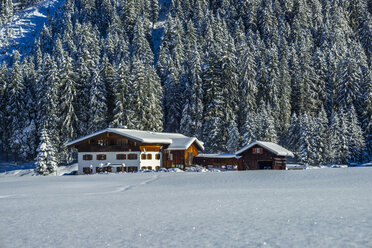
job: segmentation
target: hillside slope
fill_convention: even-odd
[[[23,55],[29,51],[33,44],[36,37],[38,37],[40,31],[45,23],[47,22],[48,16],[53,16],[57,8],[61,6],[64,2],[64,0],[46,0],[39,3],[34,6],[30,7],[19,12],[14,15],[7,25],[0,26],[0,65],[2,61],[8,59],[12,53],[15,48]]]

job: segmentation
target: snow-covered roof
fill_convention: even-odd
[[[144,143],[148,143],[152,144],[153,143],[168,144],[170,145],[168,149],[175,150],[180,149],[187,149],[194,141],[200,146],[201,150],[204,150],[203,142],[199,141],[196,137],[188,137],[182,134],[176,133],[167,133],[147,131],[129,129],[119,128],[107,128],[91,134],[69,142],[65,146],[70,146],[85,140],[101,134],[107,132],[116,134],[122,136]]]
[[[199,154],[195,157],[206,158],[237,158],[237,159],[241,158],[241,156],[237,156],[236,154]]]
[[[279,145],[271,142],[258,141],[254,141],[254,142],[244,147],[235,153],[238,155],[242,153],[252,147],[256,145],[258,145],[272,152],[278,156],[283,156],[294,157],[294,154],[290,151]]]
[[[172,138],[172,142],[167,149],[170,150],[183,150],[188,148],[189,146],[195,142],[197,143],[199,147],[203,150],[204,149],[203,144],[204,143],[200,141],[195,137],[188,137],[184,136],[187,138]]]

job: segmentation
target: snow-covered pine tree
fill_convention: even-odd
[[[24,84],[26,89],[25,94],[26,102],[26,114],[27,112],[26,120],[23,131],[23,144],[25,152],[25,159],[31,159],[35,158],[36,154],[35,152],[37,148],[37,138],[36,115],[36,99],[35,95],[36,91],[36,83],[38,76],[35,71],[35,67],[34,65],[32,56],[28,56],[23,60],[22,67],[22,71]]]
[[[162,103],[163,93],[161,85],[159,76],[158,76],[154,67],[150,65],[145,66],[146,73],[144,89],[145,87],[145,95],[143,100],[145,103],[145,107],[146,113],[145,111],[144,130],[158,131],[159,132],[163,130],[163,118]]]
[[[117,80],[118,80],[118,76],[117,72],[114,67],[109,61],[107,56],[105,54],[102,59],[100,71],[100,75],[104,83],[106,88],[106,92],[107,112],[107,122],[110,123],[113,121],[114,111],[116,99],[115,101],[115,89],[118,85]]]
[[[298,157],[299,148],[300,144],[301,131],[301,127],[299,118],[298,118],[296,113],[293,113],[291,117],[291,120],[289,128],[287,134],[285,143],[288,148],[293,152],[296,158]]]
[[[250,31],[248,38],[248,42],[246,41],[246,37],[244,33],[244,28],[242,23],[240,23],[236,31],[236,48],[237,66],[239,89],[238,87],[239,102],[239,106],[238,121],[240,129],[241,139],[240,144],[244,145],[251,142],[254,138],[255,131],[250,130],[253,128],[250,122],[253,121],[252,116],[255,112],[257,107],[256,104],[257,89],[256,82],[256,64],[255,60],[254,55],[256,51],[253,40],[252,34]]]
[[[351,105],[351,106],[348,110],[348,121],[349,125],[347,126],[348,132],[347,131],[348,136],[347,141],[348,141],[348,145],[349,155],[347,159],[348,162],[362,162],[365,157],[365,139],[364,139],[362,130],[359,123],[355,109],[353,105]]]
[[[13,16],[13,1],[11,0],[5,0],[0,2],[0,26],[5,25],[9,19]]]
[[[8,133],[7,123],[8,121],[6,117],[7,96],[6,92],[8,85],[8,71],[7,67],[5,63],[3,63],[0,69],[0,119],[2,120],[0,123],[0,149],[6,154],[6,158],[7,160],[8,152],[8,147],[7,143],[9,132]]]
[[[54,173],[56,173],[57,169],[56,149],[53,146],[51,141],[50,143],[49,135],[46,129],[42,128],[40,137],[40,141],[39,146],[37,149],[37,155],[35,165],[35,172],[40,175],[48,175]]]
[[[207,148],[208,152],[224,152],[223,146],[227,142],[221,138],[225,137],[222,132],[223,132],[224,109],[225,101],[222,92],[222,88],[223,86],[220,80],[221,70],[221,63],[217,63],[220,59],[217,53],[218,48],[214,47],[205,59],[204,70],[203,74],[204,88],[204,102],[205,106],[203,128],[203,140]]]
[[[153,65],[154,59],[154,55],[150,47],[148,40],[146,39],[147,35],[146,30],[147,32],[147,27],[146,29],[145,25],[148,25],[148,20],[143,18],[144,17],[138,17],[135,24],[133,34],[133,39],[131,44],[132,50],[132,57],[136,57],[139,59],[144,63],[149,65]]]
[[[26,156],[27,150],[25,150],[24,139],[23,132],[28,120],[27,108],[26,104],[27,98],[26,89],[24,83],[22,72],[22,68],[18,61],[15,61],[12,67],[9,80],[8,85],[6,92],[7,105],[5,107],[5,114],[7,121],[9,134],[7,143],[8,142],[10,150],[13,154],[15,163],[19,159],[23,160]]]
[[[327,162],[328,142],[327,143],[328,137],[328,128],[329,130],[327,114],[323,105],[317,117],[314,121],[315,127],[315,132],[313,138],[313,144],[315,147],[313,156],[314,158],[314,164],[317,165],[322,164],[326,164]]]
[[[127,105],[126,113],[127,119],[127,124],[128,128],[132,129],[136,129],[143,130],[148,123],[144,123],[145,121],[146,112],[150,110],[146,108],[146,101],[145,97],[147,89],[146,88],[146,79],[144,62],[135,56],[132,63],[129,84],[129,91]]]
[[[94,68],[92,72],[92,77],[90,81],[91,83],[90,94],[88,118],[89,118],[88,125],[88,133],[92,133],[103,129],[107,127],[107,111],[106,94],[107,96],[106,90],[106,86],[103,81],[99,73],[98,68]]]
[[[361,93],[360,89],[361,83],[362,73],[360,69],[357,65],[355,59],[348,54],[345,59],[341,64],[339,69],[340,79],[336,87],[336,103],[337,103],[336,107],[343,106],[347,106],[354,105],[358,99],[361,99]]]
[[[66,142],[72,140],[77,137],[78,127],[78,119],[76,113],[77,92],[76,85],[76,75],[73,69],[72,59],[66,54],[65,62],[62,68],[58,71],[59,83],[60,103],[59,101],[60,109],[60,119],[59,123],[60,137],[60,141],[58,153],[62,162],[70,163],[72,160],[71,154],[67,150],[64,144]]]
[[[203,88],[201,76],[202,72],[201,64],[201,60],[199,51],[200,49],[197,43],[196,35],[196,31],[191,20],[188,23],[186,35],[185,64],[185,72],[182,76],[182,80],[186,82],[182,83],[185,85],[185,91],[184,96],[185,102],[183,106],[182,117],[180,124],[180,131],[184,134],[188,136],[196,136],[197,138],[201,138],[202,134],[203,101]]]
[[[266,104],[262,101],[261,101],[256,113],[257,119],[257,140],[272,142],[277,143],[278,141],[277,132],[275,126],[275,121],[272,115],[272,111],[270,105]]]
[[[58,93],[59,85],[56,85],[56,82],[59,82],[58,72],[56,63],[52,59],[49,54],[45,54],[42,67],[40,71],[42,75],[39,80],[37,90],[36,88],[37,108],[37,125],[40,127],[44,127],[50,134],[57,129],[59,112],[58,106],[58,102],[59,97]],[[59,138],[56,142],[54,139],[58,137],[57,133],[55,132],[51,136],[53,137],[52,141],[58,143]]]
[[[132,96],[130,93],[130,74],[128,66],[124,60],[122,60],[118,67],[117,76],[117,83],[113,85],[113,89],[115,104],[113,111],[113,118],[111,123],[113,127],[128,126],[130,121],[127,114],[129,110],[129,102]]]
[[[278,106],[277,121],[278,128],[277,128],[281,143],[285,143],[285,137],[287,132],[290,125],[291,115],[291,103],[290,101],[292,92],[291,85],[291,79],[289,70],[288,65],[288,54],[286,42],[283,41],[283,48],[282,55],[279,62],[279,71],[278,88],[279,86],[278,93],[278,103],[275,105]]]
[[[158,21],[159,15],[159,4],[158,0],[149,0],[150,8],[149,13],[150,11],[149,16],[149,18],[153,25],[154,28],[154,24]]]

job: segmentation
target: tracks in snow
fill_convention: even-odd
[[[157,175],[156,175],[136,185],[130,185],[117,187],[116,189],[110,191],[98,192],[92,192],[86,193],[83,195],[103,195],[119,193],[127,191],[137,187],[140,185],[147,185],[157,180],[158,180],[159,176]]]

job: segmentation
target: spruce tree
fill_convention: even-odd
[[[107,127],[107,109],[106,96],[107,94],[105,85],[99,73],[98,68],[97,68],[92,71],[91,86],[90,93],[89,110],[88,132],[91,133],[101,130]]]
[[[56,149],[55,149],[50,141],[48,132],[44,127],[41,131],[40,141],[39,146],[37,150],[37,155],[35,165],[35,172],[40,175],[48,175],[56,172],[57,170],[56,153]]]

